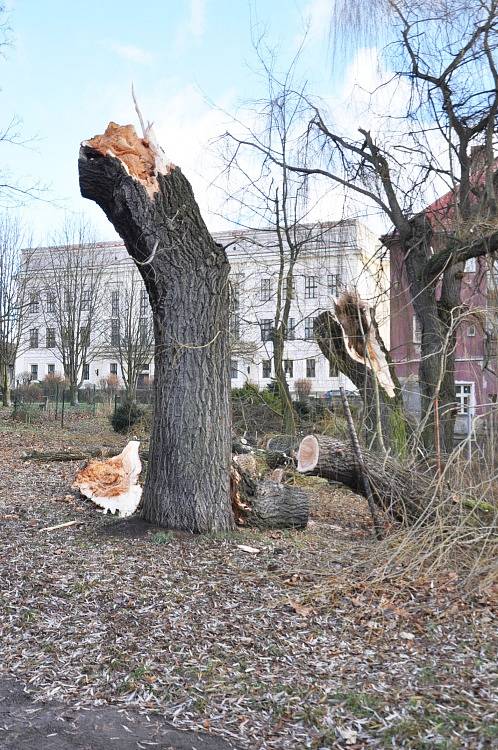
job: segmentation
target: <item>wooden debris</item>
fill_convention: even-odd
[[[39,529],[40,532],[45,531],[51,531],[59,529],[66,528],[82,522],[80,521],[74,520],[68,522],[62,523],[55,525]]]
[[[120,454],[105,461],[91,461],[77,473],[72,487],[79,490],[81,494],[90,499],[105,512],[117,513],[122,517],[132,515],[138,507],[143,489],[138,484],[138,478],[142,469],[139,454],[139,441],[130,441]]]

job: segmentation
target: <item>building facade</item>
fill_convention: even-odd
[[[16,381],[43,381],[47,376],[64,374],[64,366],[59,337],[65,335],[56,320],[58,311],[77,308],[79,317],[72,327],[88,344],[80,364],[79,387],[102,386],[109,377],[122,378],[119,344],[123,322],[123,300],[131,288],[137,286],[139,300],[136,314],[145,327],[151,316],[148,300],[140,275],[122,242],[107,242],[83,247],[30,249],[26,272],[29,276],[29,313],[26,321],[23,344],[16,362],[15,377]],[[306,379],[311,382],[311,392],[316,395],[338,390],[340,385],[353,390],[352,384],[343,376],[330,370],[328,361],[321,354],[313,337],[313,320],[322,311],[330,308],[342,289],[355,290],[368,305],[375,308],[377,319],[387,343],[389,335],[386,274],[377,256],[378,243],[375,236],[358,220],[345,221],[304,226],[300,229],[299,250],[293,273],[293,292],[284,360],[291,393],[295,393],[297,380]],[[232,350],[231,375],[232,388],[240,387],[249,382],[264,388],[273,381],[273,346],[271,333],[274,323],[280,272],[288,266],[289,248],[273,230],[245,230],[213,233],[215,240],[226,246],[231,268],[230,280],[232,291],[231,329]],[[71,252],[82,259],[81,284],[69,293],[62,290],[67,281],[56,268],[65,264]],[[140,383],[152,381],[154,376],[153,347],[140,372]],[[97,294],[92,293],[91,287],[99,277]],[[93,266],[96,272],[90,275],[86,271]]]

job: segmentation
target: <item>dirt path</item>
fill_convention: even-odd
[[[159,717],[151,714],[147,717],[136,712],[114,706],[92,707],[86,710],[74,710],[62,704],[52,703],[48,704],[34,703],[24,691],[20,682],[4,678],[0,683],[0,747],[4,750],[108,750],[114,746],[118,750],[131,750],[155,748],[161,750],[233,750],[234,746],[218,738],[192,732],[176,730]]]

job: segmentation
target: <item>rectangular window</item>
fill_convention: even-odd
[[[272,293],[271,290],[271,279],[267,278],[261,279],[260,298],[261,301],[270,301]]]
[[[476,333],[476,329],[475,325],[469,325],[467,331],[467,335],[470,337],[475,337]]]
[[[81,326],[79,332],[80,346],[84,348],[88,348],[90,344],[90,325]]]
[[[120,345],[120,323],[119,319],[112,319],[111,322],[111,345],[116,347]]]
[[[56,329],[54,328],[47,328],[46,331],[46,348],[54,348],[56,345]]]
[[[473,383],[461,383],[456,385],[456,397],[458,408],[458,414],[463,415],[468,413],[472,406],[472,395]]]
[[[111,362],[110,365],[110,374],[113,375],[117,376],[118,372],[118,364],[116,363]]]
[[[81,293],[81,311],[87,311],[90,309],[91,295],[90,290],[86,289],[83,289]]]
[[[89,380],[90,376],[89,364],[84,363],[86,364],[83,365],[82,378],[82,379],[86,381]]]
[[[56,312],[56,296],[54,292],[47,292],[46,299],[46,304],[47,312],[52,313]]]
[[[139,322],[139,338],[141,346],[147,346],[151,339],[151,331],[149,321],[147,318],[141,318]]]
[[[119,315],[119,291],[116,290],[111,292],[111,317],[118,317]]]
[[[339,292],[341,284],[340,279],[340,275],[336,273],[332,274],[328,274],[327,278],[327,282],[328,294],[331,296],[337,296]]]
[[[264,342],[271,340],[272,328],[272,323],[273,323],[272,319],[264,319],[260,321],[261,333],[261,340]]]
[[[289,318],[288,320],[288,324],[287,328],[286,337],[287,340],[295,340],[295,319],[293,318]]]
[[[240,319],[238,313],[233,313],[230,318],[230,331],[233,338],[238,339],[240,338]]]
[[[38,364],[31,364],[30,369],[30,375],[32,380],[38,380]]]
[[[306,360],[306,377],[309,378],[315,378],[316,366],[316,360],[313,358],[311,358]]]
[[[147,317],[149,310],[149,301],[147,291],[146,289],[140,289],[140,317]]]
[[[305,276],[305,299],[313,299],[317,297],[318,282],[318,278],[315,276]]]
[[[238,310],[240,305],[240,281],[237,279],[230,279],[231,305],[231,310]]]
[[[465,266],[464,269],[466,273],[472,273],[476,272],[477,268],[477,259],[474,257],[469,259],[465,262]]]
[[[66,310],[69,311],[71,308],[71,295],[69,291],[65,289],[64,294],[64,305]]]
[[[305,339],[306,339],[310,340],[314,338],[314,324],[315,318],[311,317],[309,317],[305,319]]]
[[[48,364],[48,368],[47,370],[49,375],[51,375],[55,374],[55,364]]]
[[[287,359],[285,359],[283,363],[285,376],[286,375],[291,378],[293,377],[293,360]]]
[[[236,379],[238,376],[238,361],[234,360],[231,360],[230,365],[230,375],[231,379]]]
[[[39,296],[37,292],[30,294],[29,309],[29,311],[31,314],[40,312],[39,311]]]
[[[413,318],[413,343],[420,344],[422,339],[422,330],[418,318],[414,313]]]
[[[34,328],[29,330],[30,349],[37,349],[39,345],[38,328]]]
[[[271,360],[263,360],[262,363],[262,377],[265,378],[270,378],[271,376]]]

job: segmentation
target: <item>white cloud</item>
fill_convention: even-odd
[[[134,45],[126,45],[114,42],[109,44],[110,49],[121,58],[138,64],[149,64],[152,62],[153,58],[152,54],[148,51]]]
[[[189,30],[193,37],[199,38],[203,36],[205,29],[205,0],[190,0]]]
[[[330,0],[311,0],[305,7],[303,11],[303,16],[308,26],[308,41],[316,41],[324,39],[329,33],[331,20],[332,8]]]

